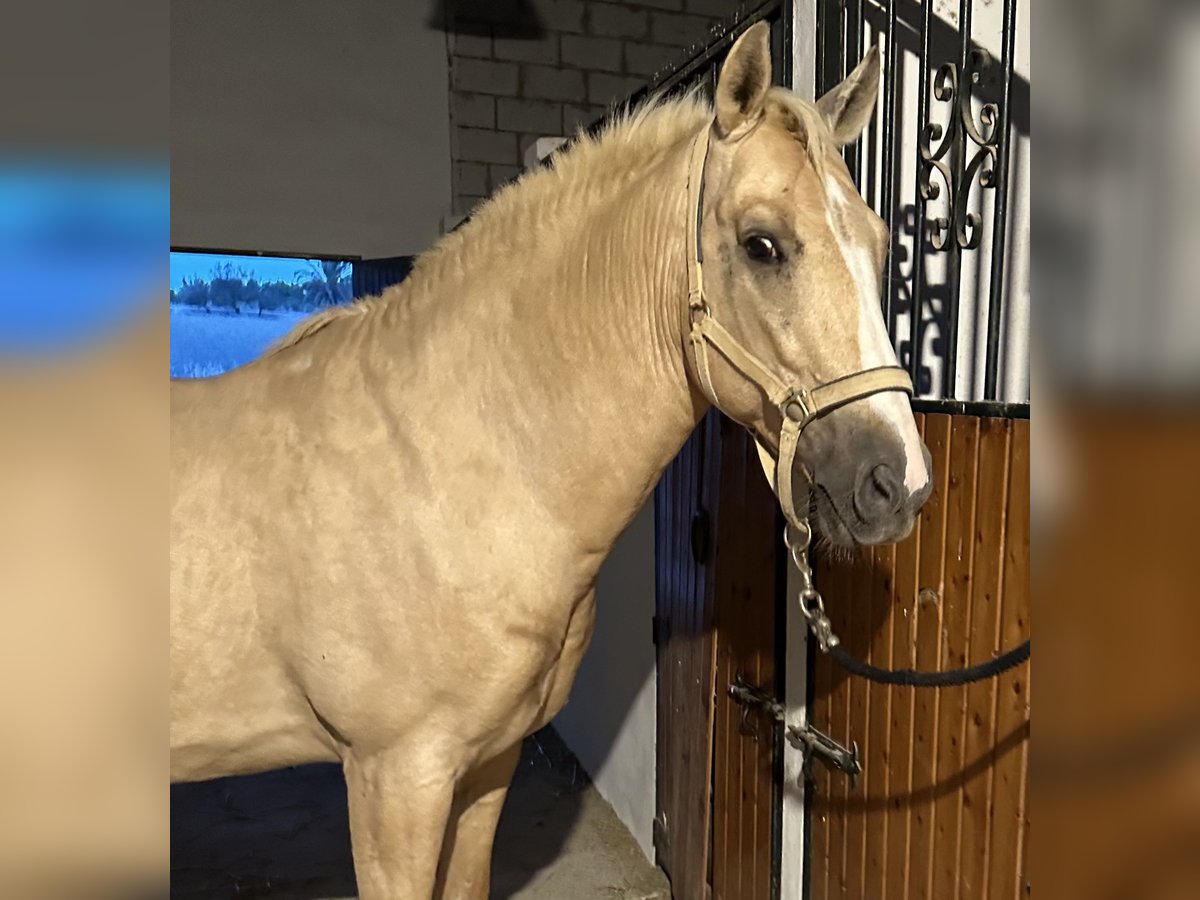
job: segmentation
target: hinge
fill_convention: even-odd
[[[667,864],[669,847],[669,838],[666,824],[661,813],[654,818],[652,825],[652,842],[655,852],[657,864],[665,868]]]

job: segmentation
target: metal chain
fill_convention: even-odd
[[[784,527],[784,540],[801,580],[798,598],[800,609],[817,640],[820,650],[826,653],[841,642],[833,632],[831,622],[826,614],[822,595],[814,586],[813,573],[808,560],[808,553],[812,539],[812,528],[806,517]]]
[[[812,539],[812,529],[807,519],[797,519],[784,528],[784,540],[801,580],[801,586],[798,596],[799,607],[822,652],[828,653],[842,666],[852,673],[878,683],[937,688],[963,685],[993,678],[1027,661],[1030,656],[1030,643],[1028,639],[1013,649],[980,664],[936,672],[925,672],[908,669],[884,669],[855,658],[840,647],[840,640],[833,632],[831,622],[826,613],[822,596],[814,584],[808,554]]]

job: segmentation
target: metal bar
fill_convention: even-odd
[[[849,8],[846,0],[839,0],[839,17],[838,21],[839,49],[838,81],[844,79],[847,73],[848,47],[848,24]]]
[[[894,344],[895,340],[892,318],[892,302],[895,241],[893,235],[895,204],[894,191],[894,144],[896,76],[896,44],[895,37],[896,15],[895,0],[888,0],[887,9],[888,16],[885,43],[886,52],[884,78],[884,108],[880,154],[883,167],[881,185],[880,210],[887,225],[889,237],[889,251],[885,276],[885,288],[882,302],[884,319]]]
[[[840,39],[840,25],[843,0],[817,0],[818,22],[818,59],[817,82],[814,99],[821,96],[837,84],[841,79],[840,70],[841,62]]]
[[[686,49],[692,54],[687,59],[670,68],[664,68],[655,73],[653,81],[628,96],[627,101],[631,107],[636,106],[652,94],[670,92],[691,83],[703,74],[711,62],[723,60],[728,50],[737,39],[756,22],[766,19],[773,20],[782,14],[784,9],[783,0],[767,0],[759,4],[746,4],[724,19],[716,28],[720,35],[707,43],[697,43]],[[602,116],[585,129],[585,133],[596,134],[603,126],[608,116]]]
[[[914,219],[914,252],[912,273],[910,324],[910,352],[909,367],[915,391],[919,397],[921,391],[920,371],[921,367],[923,276],[925,220],[925,201],[921,193],[922,163],[920,156],[921,136],[929,117],[930,74],[929,69],[929,39],[932,9],[932,0],[923,0],[920,57],[921,84],[918,94],[918,113],[917,117],[918,147]]]
[[[845,79],[849,73],[852,65],[852,44],[854,32],[853,11],[855,0],[839,0],[841,8],[839,38],[839,65],[835,85]],[[856,145],[852,143],[841,148],[841,154],[854,183],[858,187],[858,176],[854,164],[854,150]]]
[[[864,23],[863,10],[863,0],[857,0],[853,24],[853,29],[850,29],[853,41],[852,47],[847,60],[846,74],[856,66],[860,60],[863,53]],[[854,182],[859,188],[860,194],[864,194],[869,181],[868,176],[863,173],[862,168],[863,146],[867,139],[865,132],[862,137],[850,145],[851,165],[851,172]]]
[[[1008,403],[992,401],[967,401],[940,399],[914,399],[911,404],[914,412],[923,413],[973,415],[973,416],[1018,419],[1030,419],[1030,403]]]
[[[991,238],[991,265],[986,345],[984,397],[988,401],[998,399],[999,349],[1004,288],[1004,270],[1006,246],[1006,227],[1010,130],[1009,125],[1011,90],[1014,63],[1015,13],[1016,0],[1004,0],[1003,12],[1002,65],[1003,82],[998,125],[999,130],[994,175],[994,211]]]
[[[779,45],[772,48],[775,56],[774,67],[777,79],[781,84],[791,88],[793,81],[793,63],[794,59],[793,44],[793,25],[794,3],[788,3],[783,6],[780,17],[772,23],[772,33],[779,35]]]
[[[825,75],[827,35],[828,31],[827,20],[829,0],[816,0],[816,49],[815,72],[813,91],[813,100],[818,99],[822,94],[827,80]]]
[[[170,253],[179,253],[228,256],[291,258],[305,260],[309,259],[316,260],[347,262],[358,262],[363,261],[363,257],[356,255],[332,254],[320,252],[306,252],[289,250],[285,251],[237,249],[180,245],[172,245],[168,248]]]
[[[950,254],[946,286],[946,333],[944,343],[945,358],[943,388],[943,396],[949,399],[955,398],[961,295],[961,264],[962,250],[956,236],[955,211],[960,192],[969,188],[964,182],[967,137],[958,120],[958,99],[956,95],[950,111],[951,121],[949,127],[958,130],[958,139],[951,145],[953,182],[951,193],[950,228],[948,248]],[[971,47],[972,0],[960,0],[959,15],[960,51],[957,92],[969,91],[971,87],[966,83],[969,52]]]

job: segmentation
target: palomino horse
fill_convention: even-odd
[[[791,495],[792,455],[823,532],[836,544],[894,541],[906,535],[928,491],[927,463],[880,314],[880,274],[889,235],[854,189],[836,148],[857,138],[872,113],[879,75],[875,54],[815,106],[771,85],[767,27],[757,24],[736,43],[722,71],[713,109],[696,96],[651,104],[496,195],[468,224],[421,257],[408,281],[383,295],[312,318],[263,359],[219,378],[172,385],[172,774],[183,781],[328,759],[345,767],[356,874],[363,898],[486,898],[493,834],[522,740],[562,708],[593,629],[596,574],[610,550],[711,402],[761,437]],[[867,378],[847,393],[839,376],[865,371]],[[791,384],[827,386],[785,397],[776,388]],[[801,430],[821,407],[842,407]]]

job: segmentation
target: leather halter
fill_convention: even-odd
[[[704,292],[701,235],[703,208],[704,172],[711,130],[707,127],[695,140],[691,151],[688,181],[689,211],[693,218],[687,233],[688,314],[690,323],[690,335],[702,390],[713,405],[721,407],[711,377],[708,355],[710,345],[761,391],[780,412],[782,422],[773,474],[770,453],[756,438],[765,475],[772,484],[785,516],[794,527],[807,529],[807,516],[795,508],[792,487],[794,461],[800,435],[811,422],[844,405],[883,391],[902,391],[911,396],[914,390],[908,372],[897,366],[884,366],[848,374],[811,388],[805,388],[777,375],[765,364],[750,352],[715,319]],[[805,475],[811,482],[811,476],[805,468]]]

